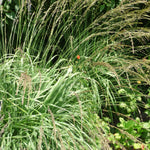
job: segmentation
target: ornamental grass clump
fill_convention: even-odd
[[[9,1],[9,5],[4,8],[4,1],[0,8],[1,12],[0,33],[0,100],[1,103],[0,142],[1,149],[68,149],[111,149],[138,149],[143,145],[145,149],[150,148],[149,141],[149,124],[150,104],[149,100],[150,88],[150,79],[149,40],[150,34],[149,26],[150,2],[145,0],[123,0],[113,5],[113,1],[85,0],[87,1],[75,0],[56,0],[50,1],[46,0],[32,1],[23,1]],[[15,10],[15,15],[9,15],[9,10]]]
[[[65,69],[58,68],[59,64],[60,63],[67,60],[60,60],[56,65],[49,68],[50,69],[43,68],[39,68],[37,64],[33,62],[31,57],[25,52],[21,58],[17,53],[14,55],[6,56],[1,59],[0,72],[1,77],[0,82],[1,82],[0,89],[0,97],[2,101],[2,107],[0,112],[1,116],[0,129],[0,145],[1,149],[25,149],[23,148],[32,149],[93,149],[101,147],[101,140],[97,132],[94,132],[97,130],[94,124],[88,115],[89,111],[88,108],[92,107],[92,92],[88,92],[88,82],[82,74],[78,72],[73,73],[72,66],[70,66]]]

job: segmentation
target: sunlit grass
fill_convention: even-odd
[[[4,58],[0,60],[2,61],[4,60],[3,64],[0,68],[1,80],[1,86],[0,88],[1,92],[0,96],[2,100],[1,119],[0,125],[2,130],[1,131],[1,149],[5,148],[9,149],[10,147],[17,148],[41,149],[72,149],[75,147],[78,149],[84,148],[85,149],[91,149],[100,147],[100,142],[94,140],[91,134],[94,134],[96,138],[100,140],[96,133],[89,133],[96,129],[90,125],[93,124],[87,124],[90,118],[88,117],[89,109],[93,106],[91,98],[93,96],[92,92],[89,92],[88,85],[90,81],[87,81],[85,76],[84,76],[79,72],[73,73],[72,65],[65,69],[63,69],[56,67],[61,61],[65,61],[67,60],[62,60],[52,67],[48,69],[44,68],[38,68],[38,66],[32,62],[31,58],[25,53],[24,53],[22,57],[15,55],[7,56],[6,61]],[[23,72],[26,75],[22,76]]]
[[[97,13],[97,17],[89,18],[91,14],[96,13],[97,5],[101,3],[97,0],[90,1],[70,0],[72,1],[61,0],[57,0],[52,2],[50,6],[45,6],[45,1],[41,1],[36,10],[30,13],[26,9],[27,5],[20,0],[20,7],[14,19],[11,27],[7,24],[7,20],[2,8],[1,13],[2,19],[0,33],[2,35],[0,41],[0,77],[0,98],[1,104],[0,141],[1,149],[21,149],[25,148],[30,149],[86,149],[98,149],[102,148],[106,149],[115,148],[133,148],[137,144],[143,144],[147,149],[149,133],[148,133],[150,126],[147,118],[144,118],[145,110],[149,119],[149,106],[150,108],[149,95],[150,76],[149,74],[150,66],[149,53],[147,53],[149,36],[149,29],[145,27],[140,27],[142,19],[149,20],[149,2],[143,1],[123,1],[115,8],[103,14]],[[132,129],[127,129],[120,123],[130,124]],[[135,134],[135,130],[138,130],[140,136]],[[127,119],[124,123],[123,118]],[[145,139],[142,135],[146,135]],[[142,9],[139,8],[142,4]]]

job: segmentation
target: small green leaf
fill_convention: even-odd
[[[19,6],[17,5],[15,5],[15,10],[18,11],[19,10]]]
[[[102,12],[105,8],[105,4],[104,4],[100,6],[100,12]]]
[[[121,94],[126,94],[126,90],[125,89],[122,89],[118,90],[118,92],[119,96]]]
[[[145,112],[149,117],[150,115],[150,111],[148,110],[146,110]]]
[[[124,119],[120,117],[119,119],[121,123],[124,123],[126,121]]]
[[[118,105],[122,108],[123,108],[127,107],[126,103],[122,102]]]
[[[119,133],[115,133],[114,135],[117,140],[120,140],[121,139],[121,135]]]
[[[7,4],[6,3],[5,7],[8,11],[10,8],[11,7]]]
[[[127,112],[130,113],[131,113],[132,110],[129,108],[127,108]]]
[[[138,101],[142,101],[142,99],[139,95],[137,98]]]
[[[129,129],[130,128],[134,126],[135,124],[135,123],[133,120],[129,120],[129,121],[125,123],[125,127]]]
[[[141,144],[139,143],[134,143],[133,145],[134,149],[140,149],[141,148]]]
[[[6,15],[9,19],[14,20],[15,16],[15,13],[13,12],[9,13],[6,13]]]
[[[143,128],[148,129],[150,129],[150,123],[146,122],[143,123]]]
[[[150,107],[149,103],[148,105],[147,103],[145,106],[145,109],[149,109]]]

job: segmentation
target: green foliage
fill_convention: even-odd
[[[138,118],[135,119],[137,120],[127,120],[127,121],[122,118],[119,118],[120,122],[117,126],[121,129],[122,129],[124,133],[123,134],[120,132],[121,133],[117,136],[118,133],[115,134],[115,138],[123,145],[126,147],[128,147],[132,146],[136,149],[142,148],[141,147],[142,143],[143,141],[145,144],[146,143],[148,144],[144,146],[148,148],[150,147],[149,143],[150,133],[149,135],[150,129],[150,122],[140,122],[140,119]],[[141,138],[142,140],[142,141],[141,143],[141,141],[140,141],[136,139]],[[128,142],[128,143],[126,142],[127,140]],[[128,134],[125,133],[127,132]]]
[[[149,87],[150,83],[149,36],[149,30],[148,26],[149,22],[150,5],[146,0],[142,1],[138,0],[134,1],[128,0],[116,1],[82,0],[66,0],[38,1],[32,0],[30,1],[6,1],[1,5],[0,42],[0,98],[1,102],[0,121],[0,148],[3,149],[64,149],[132,149],[149,149],[149,134],[150,126],[149,122],[150,112],[150,95]]]
[[[14,1],[10,0],[9,1],[7,0],[6,2],[5,0],[1,6],[1,11],[3,12],[2,16],[3,14],[3,18],[5,18],[5,22],[6,24],[11,23],[12,26],[12,24],[11,20],[12,22],[15,18],[19,8],[19,0]],[[10,25],[9,27],[11,27]]]
[[[18,51],[15,55],[7,56],[6,61],[4,57],[1,61],[4,64],[0,66],[1,82],[0,90],[1,92],[0,97],[2,101],[1,116],[0,128],[2,128],[0,138],[0,145],[2,149],[8,148],[9,150],[12,146],[15,149],[21,148],[38,149],[62,149],[62,147],[65,149],[81,149],[83,148],[88,149],[92,149],[99,148],[101,144],[100,138],[96,132],[91,134],[91,130],[96,131],[97,129],[93,125],[88,123],[92,119],[88,117],[89,110],[87,109],[93,102],[89,99],[93,96],[92,93],[86,94],[87,87],[88,81],[85,80],[81,73],[75,72],[77,73],[72,73],[72,67],[70,66],[65,69],[58,68],[59,64],[66,60],[61,60],[57,64],[53,66],[49,69],[43,68],[39,68],[36,63],[31,60],[32,59],[26,52],[22,56],[18,56]],[[92,139],[91,136],[95,136],[96,140]]]

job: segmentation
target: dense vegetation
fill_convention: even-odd
[[[8,0],[1,3],[0,8],[1,12],[0,17],[0,94],[0,149],[5,150],[15,149],[40,150],[76,150],[124,149],[150,149],[150,54],[150,20],[150,2],[146,0],[101,0],[44,0],[32,1],[18,0],[14,1]]]

